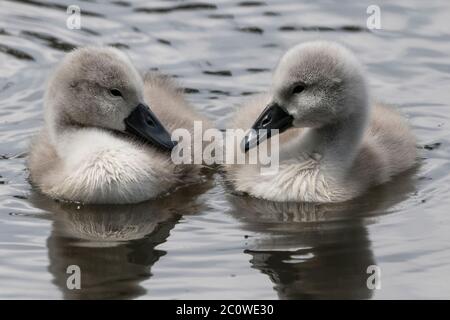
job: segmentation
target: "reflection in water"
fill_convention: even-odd
[[[415,189],[412,172],[390,183],[375,189],[363,197],[343,204],[280,203],[265,201],[247,197],[229,196],[230,201],[233,205],[232,215],[244,222],[244,228],[257,234],[257,238],[252,240],[251,249],[244,251],[252,256],[251,263],[253,267],[268,275],[281,299],[312,299],[316,298],[363,299],[370,299],[373,292],[367,288],[366,282],[369,275],[366,271],[368,266],[376,264],[365,224],[367,216],[378,216],[386,213],[391,207],[405,199]]]
[[[106,299],[133,298],[143,295],[147,291],[139,284],[151,276],[151,267],[167,252],[156,249],[156,246],[166,241],[171,231],[182,215],[195,213],[204,209],[203,201],[198,201],[198,197],[210,186],[206,184],[184,187],[167,197],[134,205],[96,205],[82,206],[71,203],[54,202],[40,195],[34,194],[31,200],[37,207],[52,212],[53,227],[47,243],[50,265],[48,269],[54,278],[54,282],[63,293],[65,299]],[[67,278],[71,275],[66,273],[68,265],[78,265],[81,270],[81,290],[69,290],[66,285]]]

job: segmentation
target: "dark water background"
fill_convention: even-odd
[[[450,4],[446,1],[380,1],[382,30],[371,32],[366,29],[366,8],[374,1],[294,1],[90,1],[0,0],[0,298],[244,298],[450,298],[450,138]],[[28,182],[25,155],[30,138],[43,124],[42,108],[46,77],[66,51],[78,46],[93,44],[114,45],[126,51],[141,70],[156,68],[178,78],[193,105],[222,127],[235,108],[249,95],[265,90],[270,82],[271,70],[283,52],[297,43],[316,39],[337,40],[354,50],[367,68],[373,95],[380,100],[397,105],[409,119],[421,145],[428,145],[421,153],[421,167],[351,203],[332,206],[277,204],[233,196],[226,189],[219,174],[213,173],[209,182],[182,190],[164,199],[133,206],[93,207],[59,204],[33,192]],[[66,267],[72,264],[80,265],[82,272],[82,290],[72,292],[66,288]],[[66,7],[72,4],[80,5],[82,30],[66,29]],[[368,290],[366,268],[375,264],[381,268],[381,290]]]

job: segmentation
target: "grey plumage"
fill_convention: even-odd
[[[293,47],[283,56],[274,73],[272,88],[269,93],[254,98],[239,109],[231,127],[248,129],[268,103],[273,102],[283,106],[293,118],[293,127],[280,135],[280,165],[278,173],[271,175],[260,175],[260,165],[226,165],[227,176],[237,190],[259,198],[276,201],[337,202],[348,200],[365,192],[369,187],[386,182],[397,174],[412,167],[416,161],[415,138],[403,117],[393,108],[371,101],[362,67],[353,54],[338,44],[327,42],[310,42]],[[300,82],[305,84],[305,90],[297,94],[292,92],[292,86]]]

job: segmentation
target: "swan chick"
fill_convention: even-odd
[[[143,79],[125,54],[117,49],[109,47],[87,47],[74,50],[65,56],[49,80],[44,101],[44,127],[32,142],[28,162],[31,183],[43,193],[55,199],[87,203],[104,204],[136,203],[156,197],[167,192],[190,174],[194,175],[198,168],[177,166],[171,161],[170,151],[174,146],[169,132],[179,126],[190,129],[194,120],[199,118],[185,101],[181,92],[168,77],[150,73]]]
[[[399,173],[413,167],[416,162],[416,145],[415,138],[403,117],[391,107],[372,102],[369,96],[369,92],[362,66],[353,54],[343,46],[332,42],[316,41],[298,45],[289,50],[281,59],[274,72],[270,93],[257,96],[239,110],[232,124],[233,128],[254,129],[243,140],[243,148],[247,151],[271,136],[261,134],[260,129],[277,129],[279,133],[279,167],[277,172],[262,175],[260,169],[261,165],[230,165],[226,167],[228,177],[237,191],[243,192],[255,197],[275,201],[313,202],[320,203],[345,201],[356,197],[365,192],[369,187],[386,182]]]

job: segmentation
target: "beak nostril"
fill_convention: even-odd
[[[267,127],[268,123],[269,125],[272,119],[271,115],[266,115],[262,121],[261,124],[264,128],[266,125]]]
[[[146,121],[147,125],[152,126],[150,127],[155,127],[155,125],[154,121],[150,118],[146,118]]]

